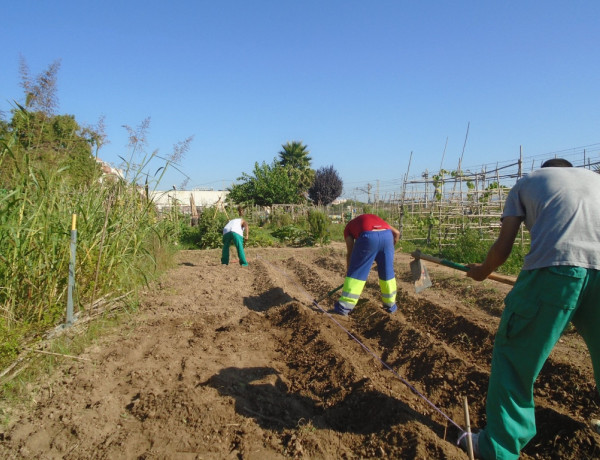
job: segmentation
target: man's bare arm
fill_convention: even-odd
[[[522,221],[521,217],[508,216],[502,220],[502,224],[498,238],[491,247],[484,262],[480,264],[469,264],[470,270],[465,274],[472,278],[477,281],[481,281],[485,279],[508,259],[512,250],[513,245]]]
[[[350,262],[355,240],[352,236],[347,236],[345,239],[347,249],[346,260],[346,271],[348,271],[350,263]]]
[[[249,236],[249,227],[247,222],[243,219],[242,220],[241,224],[243,229],[245,233],[245,239],[247,240]]]
[[[393,234],[393,241],[394,245],[396,245],[399,239],[400,235],[400,231],[394,227],[390,226],[390,228]]]

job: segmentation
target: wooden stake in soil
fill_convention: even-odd
[[[466,430],[467,436],[466,434],[467,440],[466,444],[467,446],[467,453],[470,460],[474,460],[473,446],[472,442],[470,422],[469,412],[468,405],[467,397],[465,396],[463,400],[465,419]]]
[[[191,216],[191,220],[190,224],[192,228],[193,227],[197,226],[198,222],[198,213],[197,208],[195,203],[194,194],[190,192],[190,202]]]
[[[69,358],[82,361],[91,361],[90,359],[78,357],[76,356],[57,353],[44,351],[43,350],[39,350],[27,348],[26,350],[37,353],[54,356],[60,357]]]

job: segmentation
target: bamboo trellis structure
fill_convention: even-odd
[[[481,240],[494,240],[497,236],[500,226],[500,219],[508,193],[514,184],[527,173],[522,151],[516,161],[489,169],[486,165],[476,172],[469,170],[446,171],[442,169],[435,175],[426,170],[419,178],[406,179],[402,185],[401,201],[396,207],[400,210],[398,220],[401,224],[403,240],[429,244],[436,241],[441,252],[442,245],[451,244],[453,238],[468,228],[479,231]],[[600,170],[600,156],[594,162],[587,151],[583,149],[583,160],[570,160],[575,167],[584,167],[588,169]],[[528,239],[527,231],[522,226],[520,238],[521,246]],[[536,163],[534,159],[531,164],[531,172],[536,169]],[[539,161],[537,167],[541,166],[544,161]]]

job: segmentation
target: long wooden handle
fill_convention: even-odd
[[[436,257],[425,254],[423,254],[419,251],[414,251],[411,255],[416,258],[418,258],[459,270],[462,271],[467,272],[471,269],[469,267],[449,260]],[[487,278],[495,281],[510,285],[515,285],[515,279],[511,277],[506,276],[495,273],[491,273]]]
[[[509,285],[513,286],[514,285],[516,280],[514,278],[495,273],[491,273],[487,278],[490,279]]]

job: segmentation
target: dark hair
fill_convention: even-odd
[[[560,158],[556,158],[545,161],[541,166],[541,168],[552,167],[573,167],[572,163],[564,159]]]

